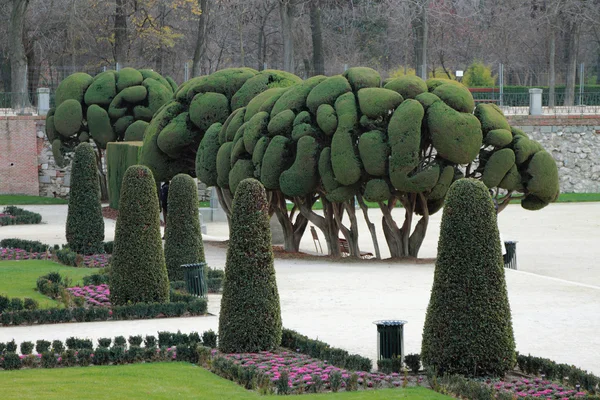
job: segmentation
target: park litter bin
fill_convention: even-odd
[[[208,291],[206,282],[204,274],[204,267],[207,265],[204,263],[195,263],[191,264],[180,265],[184,272],[184,279],[186,286],[188,292],[193,295],[202,297],[206,297]]]
[[[373,322],[377,327],[377,360],[399,357],[403,360],[404,353],[403,338],[403,326],[408,322],[401,320],[381,320]]]
[[[503,255],[504,261],[504,267],[511,269],[517,269],[517,262],[516,247],[517,241],[505,241],[504,243],[506,251],[506,254]]]

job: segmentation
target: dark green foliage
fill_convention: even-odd
[[[85,92],[84,102],[87,106],[94,104],[101,106],[108,106],[116,95],[116,84],[115,77],[116,75],[114,71],[106,71],[97,75],[92,83]]]
[[[137,165],[129,167],[123,180],[121,195],[119,215],[117,220],[110,283],[111,292],[110,297],[112,305],[121,305],[130,303],[151,302],[163,303],[169,301],[169,290],[168,279],[160,232],[159,207],[155,181],[150,170],[146,167]]]
[[[331,105],[327,104],[323,104],[318,108],[316,117],[317,123],[322,131],[328,136],[330,136],[334,134],[337,128],[338,124],[337,116],[335,110]],[[307,122],[310,123],[310,120]]]
[[[296,116],[293,111],[289,110],[285,110],[273,117],[271,119],[268,123],[268,131],[270,136],[274,136],[279,135],[288,136],[292,130],[294,125],[294,121]],[[266,119],[268,121],[268,113]]]
[[[255,146],[258,140],[263,136],[267,135],[267,127],[269,124],[269,114],[263,111],[256,114],[247,122],[243,125],[246,125],[241,138],[243,141],[244,149],[247,153],[252,154]]]
[[[131,104],[136,104],[142,102],[147,97],[148,93],[146,87],[140,85],[138,86],[133,86],[123,89],[121,93],[123,100]]]
[[[206,131],[212,124],[226,120],[230,113],[228,98],[219,93],[200,93],[195,96],[190,104],[189,112],[191,121],[202,131]]]
[[[543,202],[548,203],[555,201],[558,197],[559,193],[559,187],[558,172],[555,160],[548,152],[543,150],[536,153],[532,158],[527,169],[530,178],[526,184],[527,192],[534,195]]]
[[[467,113],[472,113],[475,107],[474,99],[471,93],[464,85],[453,83],[446,83],[436,87],[432,92],[435,95],[456,111]],[[450,82],[456,82],[454,81],[447,81]]]
[[[269,89],[259,94],[252,99],[248,104],[246,108],[246,112],[244,118],[246,122],[250,120],[253,116],[259,112],[263,111],[270,114],[272,109],[276,102],[286,91],[291,90],[287,87],[278,87],[276,88]]]
[[[3,355],[3,360],[1,364],[0,365],[3,369],[8,370],[16,370],[21,368],[21,361],[20,357],[16,353],[10,352],[8,353]]]
[[[121,184],[126,171],[130,166],[138,164],[142,146],[142,142],[114,142],[107,145],[106,160],[108,175],[107,179],[109,194],[109,206],[114,209],[119,209],[119,202],[121,191]]]
[[[102,148],[106,148],[108,143],[117,139],[117,135],[113,129],[108,113],[104,109],[97,105],[91,105],[87,110],[87,118],[89,126],[89,133],[94,140],[99,143]]]
[[[39,304],[36,300],[29,298],[24,298],[23,306],[25,310],[32,310],[30,311],[36,310],[39,308]]]
[[[145,79],[143,82],[143,86],[147,87],[148,95],[148,107],[154,114],[165,104],[171,99],[173,93],[170,88],[170,85],[166,86],[158,81],[154,79]]]
[[[353,93],[347,93],[338,97],[336,101],[334,106],[338,119],[338,126],[337,131],[351,131],[355,129],[358,122],[358,111],[355,97]]]
[[[491,145],[497,147],[503,147],[508,145],[512,142],[513,138],[512,134],[509,130],[503,129],[497,129],[490,131],[485,135],[484,140],[484,144]]]
[[[444,199],[449,188],[454,179],[455,171],[454,167],[450,166],[445,166],[440,175],[439,180],[433,188],[428,196],[428,201],[442,200]]]
[[[515,364],[515,346],[512,328],[511,315],[504,276],[504,270],[495,210],[487,189],[483,183],[470,179],[461,179],[453,184],[448,193],[443,213],[433,287],[425,321],[421,355],[425,366],[446,374],[458,373],[473,376],[502,376]]]
[[[364,196],[365,200],[373,202],[377,202],[384,201],[389,199],[391,195],[390,189],[388,184],[385,180],[381,179],[372,179],[367,182],[364,192]]]
[[[101,209],[99,181],[94,150],[88,143],[83,143],[77,146],[72,164],[72,177],[66,226],[66,238],[70,248],[80,254],[92,254],[103,253],[104,227],[104,222]]]
[[[404,361],[408,368],[415,374],[419,372],[421,365],[421,359],[420,354],[409,354],[404,357]]]
[[[402,372],[403,367],[402,358],[398,356],[391,358],[387,359],[383,359],[377,360],[377,365],[379,373],[389,374]]]
[[[203,245],[198,212],[198,190],[196,182],[187,174],[178,174],[171,180],[168,196],[168,203],[167,226],[171,228],[166,230],[165,239],[165,257],[169,280],[183,280],[184,274],[180,267],[181,265],[201,262],[205,262]]]
[[[221,188],[229,188],[229,174],[231,167],[231,154],[233,146],[233,142],[227,142],[220,147],[218,152],[216,161],[217,179],[217,185]]]
[[[297,114],[305,110],[306,106],[306,100],[312,89],[326,79],[328,78],[324,76],[317,76],[309,78],[300,84],[293,86],[284,93],[276,102],[271,111],[271,116],[274,116],[287,109],[292,111]]]
[[[196,157],[196,174],[199,180],[209,186],[213,186],[217,184],[217,155],[220,147],[219,140],[219,133],[222,127],[221,123],[215,123],[206,132],[199,146]]]
[[[164,153],[173,159],[177,159],[184,155],[189,148],[197,148],[201,140],[201,136],[197,130],[193,128],[193,125],[187,112],[183,112],[171,120],[161,131],[157,139],[157,144]]]
[[[223,125],[219,138],[220,143],[223,144],[226,142],[233,141],[236,134],[239,129],[244,123],[246,108],[242,108],[233,112]]]
[[[302,80],[293,74],[284,71],[268,70],[264,70],[246,81],[242,87],[231,97],[231,109],[234,110],[241,107],[247,106],[254,97],[270,88],[283,88],[302,83]]]
[[[381,84],[381,78],[378,72],[373,69],[365,67],[353,67],[345,71],[343,75],[349,82],[354,92],[358,92],[360,89],[367,88],[379,88]]]
[[[499,129],[511,130],[511,128],[501,111],[494,107],[495,105],[491,104],[479,103],[475,109],[475,116],[480,120],[483,133],[486,134],[490,131],[494,130]]]
[[[64,157],[62,153],[62,143],[59,139],[55,139],[52,143],[52,152],[57,166],[62,167],[60,168],[65,167],[66,163]]]
[[[37,339],[35,348],[37,353],[40,354],[44,353],[49,351],[51,346],[51,342],[50,341],[42,340],[38,340]]]
[[[75,73],[62,80],[56,90],[55,101],[57,107],[67,100],[73,100],[79,103],[83,102],[86,91],[93,81],[93,79],[90,75],[83,73]]]
[[[388,89],[378,88],[366,88],[358,91],[358,100],[361,112],[368,117],[374,119],[381,117],[386,117],[398,107],[402,103],[403,99],[401,95],[394,91]]]
[[[7,215],[0,217],[0,226],[9,225],[34,224],[38,224],[41,223],[42,219],[41,215],[37,213],[30,211],[14,206],[8,206],[3,209],[2,213]],[[23,241],[26,243],[27,241]]]
[[[340,75],[336,76],[330,77],[324,80],[313,88],[306,99],[306,106],[310,111],[315,116],[320,105],[325,104],[334,105],[339,96],[345,93],[353,91],[347,79]]]
[[[427,109],[427,124],[434,146],[438,152],[438,155],[451,162],[459,164],[465,164],[474,160],[479,152],[483,142],[483,138],[480,121],[471,114],[458,112],[441,101],[433,104]]]
[[[513,139],[512,147],[513,147],[516,158],[517,165],[520,165],[524,163],[531,157],[536,153],[543,150],[543,148],[538,142],[531,140],[524,136],[517,135]]]
[[[120,70],[117,75],[118,77],[116,83],[118,91],[122,91],[127,88],[137,85],[141,85],[144,79],[141,73],[137,69],[127,67]]]
[[[22,342],[20,345],[20,350],[22,355],[28,355],[32,354],[33,350],[35,346],[32,342],[29,342],[25,341],[27,342]]]
[[[518,170],[516,165],[513,165],[498,185],[498,187],[508,190],[523,190],[522,178]]]
[[[492,188],[498,186],[505,176],[515,164],[515,153],[510,149],[501,149],[501,150],[494,152],[485,165],[482,180],[485,185],[489,188]]]
[[[361,164],[354,145],[354,139],[351,132],[340,131],[339,129],[334,135],[331,144],[331,163],[336,180],[343,185],[353,185],[360,179],[361,173]]]
[[[229,185],[231,193],[235,193],[240,182],[245,179],[254,177],[254,165],[252,160],[243,159],[239,159],[234,165],[229,174]]]
[[[119,118],[114,124],[114,130],[117,135],[122,138],[129,127],[134,121],[134,117],[130,115],[126,115],[124,116]]]
[[[407,75],[400,78],[393,79],[384,86],[384,88],[395,91],[401,95],[405,99],[413,99],[420,94],[428,91],[427,84],[420,77]]]
[[[82,124],[83,118],[83,114],[81,104],[77,100],[69,99],[60,104],[57,108],[54,117],[54,125],[57,132],[63,137],[68,138],[78,133]]]
[[[415,100],[419,101],[425,110],[425,111],[434,103],[441,100],[441,99],[432,93],[426,92],[422,93],[415,97]]]
[[[280,187],[282,192],[287,195],[293,197],[306,195],[314,191],[318,183],[318,176],[317,172],[319,156],[319,145],[315,139],[309,136],[300,138],[297,144],[297,152],[294,164],[280,175]]]
[[[55,116],[51,115],[46,117],[45,131],[49,142],[52,143],[57,137],[57,133],[54,124],[54,117]]]
[[[248,179],[241,182],[234,198],[230,240],[225,271],[225,281],[219,319],[219,349],[225,352],[255,352],[275,349],[281,342],[282,329],[280,307],[274,268],[268,212],[269,206],[264,188],[259,182],[253,179]]]
[[[360,157],[366,172],[371,175],[376,176],[385,176],[387,173],[387,163],[390,152],[389,146],[384,133],[376,130],[364,133],[360,137],[358,146]]]
[[[145,131],[149,124],[145,121],[141,120],[137,120],[127,127],[124,134],[124,141],[128,141],[132,142],[139,141],[143,141]]]
[[[274,190],[279,188],[280,181],[279,180],[281,173],[287,169],[293,163],[292,154],[289,148],[292,142],[287,138],[283,136],[276,136],[270,141],[263,157],[260,176],[260,180],[266,189]]]

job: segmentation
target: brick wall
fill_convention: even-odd
[[[36,121],[40,117],[18,116],[6,116],[0,118],[0,194],[14,194],[39,195],[38,164],[38,140],[36,132]]]

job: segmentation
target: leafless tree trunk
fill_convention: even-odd
[[[11,79],[12,107],[16,109],[30,106],[27,90],[27,59],[23,42],[23,35],[26,11],[29,4],[29,0],[12,0],[12,11],[10,21],[9,46],[9,52],[11,64]]]
[[[412,27],[414,38],[414,56],[415,70],[418,76],[424,79],[427,79],[427,54],[428,32],[428,8],[429,0],[413,0],[412,6],[414,14],[415,14],[412,23]]]
[[[119,63],[123,67],[127,59],[127,44],[128,38],[127,17],[126,0],[115,0],[116,10],[114,24],[114,33],[115,37],[114,46],[114,55],[115,63]]]
[[[566,52],[567,70],[564,105],[567,106],[573,106],[575,97],[575,87],[577,71],[577,60],[579,47],[580,25],[575,21],[569,21],[566,34],[566,41],[567,47]]]
[[[283,70],[294,73],[295,69],[294,58],[293,24],[293,0],[280,0],[280,12],[283,46]]]
[[[198,29],[196,45],[194,51],[193,61],[192,68],[192,76],[194,77],[202,75],[202,60],[206,51],[206,37],[209,15],[209,0],[198,0],[199,5],[202,13],[199,18],[199,22]]]
[[[313,64],[312,75],[325,75],[324,56],[323,47],[322,26],[321,9],[320,0],[311,0],[310,5],[310,18],[312,38],[313,58],[312,62]]]
[[[555,29],[552,25],[550,28],[549,47],[550,47],[549,64],[549,97],[548,106],[553,109],[555,105],[555,96],[556,76],[555,69],[556,47],[556,38]]]

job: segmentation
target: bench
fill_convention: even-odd
[[[339,245],[342,256],[349,256],[350,252],[349,245],[347,240],[343,238],[339,238]],[[361,250],[360,254],[360,258],[366,259],[374,257],[372,253],[368,252],[362,252]]]

